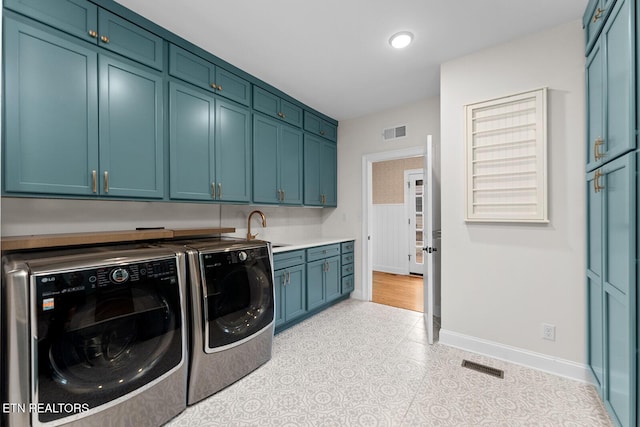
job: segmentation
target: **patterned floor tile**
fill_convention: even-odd
[[[422,314],[410,311],[357,300],[346,300],[275,336],[272,359],[265,365],[229,387],[191,407],[166,425],[170,427],[229,426],[461,426],[612,426],[609,418],[592,386],[437,344],[428,346]],[[499,379],[461,367],[462,358],[505,370],[505,379]]]

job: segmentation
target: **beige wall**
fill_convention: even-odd
[[[412,158],[375,162],[372,166],[372,173],[373,183],[372,187],[373,197],[373,204],[399,204],[404,203],[404,171],[412,169],[423,169],[423,158]]]

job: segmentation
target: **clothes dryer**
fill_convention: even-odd
[[[190,361],[187,403],[193,404],[217,392],[258,368],[271,358],[274,329],[274,289],[272,253],[270,243],[256,240],[251,241],[223,238],[182,242],[187,256],[190,297]]]

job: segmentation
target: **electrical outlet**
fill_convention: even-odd
[[[554,325],[543,323],[542,326],[542,338],[547,340],[554,341],[555,341],[555,325]]]

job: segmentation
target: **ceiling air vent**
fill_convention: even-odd
[[[406,135],[406,125],[402,125],[402,126],[393,127],[391,128],[387,128],[383,130],[383,139],[384,141],[388,141],[405,137]]]

